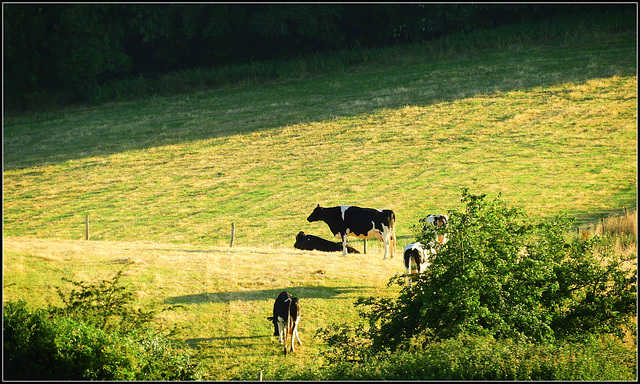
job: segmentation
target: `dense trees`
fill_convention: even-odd
[[[151,77],[178,70],[234,64],[357,47],[371,47],[431,39],[448,33],[547,17],[561,13],[578,12],[595,7],[617,7],[608,5],[479,4],[174,4],[32,4],[4,4],[4,71],[5,99],[15,99],[27,94],[55,90],[80,100],[86,98],[88,91],[97,84],[138,76]]]

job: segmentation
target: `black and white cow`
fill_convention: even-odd
[[[303,231],[300,231],[296,237],[296,241],[294,245],[295,248],[303,250],[316,250],[328,252],[342,251],[343,247],[342,242],[334,242],[312,235],[305,234]],[[355,253],[359,254],[360,252],[351,246],[347,245],[347,253]]]
[[[354,206],[344,205],[324,208],[318,205],[307,219],[309,222],[320,221],[324,221],[329,227],[335,237],[342,241],[343,245],[343,255],[347,255],[347,236],[351,236],[363,239],[367,239],[376,238],[384,242],[384,260],[390,252],[390,258],[393,258],[393,249],[396,243],[395,230],[395,213],[391,210],[386,210],[366,208],[362,208]]]
[[[406,269],[406,273],[408,278],[407,283],[410,289],[412,280],[411,275],[411,265],[416,265],[417,273],[420,274],[424,272],[430,263],[429,258],[435,251],[435,249],[431,247],[427,247],[420,242],[415,242],[405,246],[404,251],[404,265]]]
[[[274,304],[272,317],[267,317],[267,320],[271,320],[274,325],[274,336],[279,336],[279,342],[284,345],[284,354],[287,355],[287,340],[290,340],[291,344],[290,351],[294,353],[294,339],[298,339],[298,345],[302,344],[299,337],[297,328],[301,317],[299,299],[292,296],[284,290],[277,298]]]
[[[433,227],[445,226],[447,225],[449,218],[447,215],[435,215],[431,214],[427,216],[425,226],[424,224],[423,230],[425,230],[429,224],[435,226]],[[436,239],[439,243],[443,245],[447,240],[446,234],[442,235],[438,235]]]
[[[411,286],[411,266],[416,265],[417,273],[422,274],[430,264],[430,259],[436,252],[437,243],[444,245],[447,241],[447,235],[436,235],[436,241],[426,245],[420,242],[416,242],[406,245],[404,249],[404,263],[408,279],[407,283],[410,288]],[[448,219],[448,215],[427,215],[426,222],[424,229],[426,229],[428,225],[432,225],[436,227],[441,226],[446,226]]]

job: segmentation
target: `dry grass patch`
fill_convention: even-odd
[[[328,323],[346,321],[358,317],[352,303],[360,296],[398,294],[385,285],[391,276],[403,272],[402,258],[382,261],[382,253],[343,256],[338,252],[299,251],[292,248],[250,247],[208,247],[150,242],[127,242],[44,240],[5,236],[3,248],[4,289],[3,301],[23,299],[35,307],[59,302],[55,287],[67,287],[62,278],[92,282],[110,278],[127,263],[132,262],[125,270],[121,281],[136,294],[139,304],[147,309],[166,308],[158,317],[158,323],[167,328],[175,328],[177,337],[199,350],[209,370],[210,379],[225,380],[240,372],[245,365],[268,366],[282,352],[273,333],[272,323],[265,319],[271,313],[274,299],[284,289],[301,299],[303,315],[300,325],[300,336],[304,343],[296,352],[296,359],[307,364],[316,359],[323,346],[314,337],[315,331]]]

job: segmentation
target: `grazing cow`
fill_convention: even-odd
[[[427,225],[431,224],[435,227],[442,226],[446,226],[449,219],[447,215],[437,215],[429,214],[426,219],[426,224],[423,226],[423,230],[426,230]],[[447,237],[445,233],[445,235],[437,235],[437,241],[442,245],[447,242]]]
[[[318,205],[307,219],[309,222],[318,221],[323,221],[328,225],[334,236],[341,240],[343,244],[343,255],[347,255],[347,236],[351,236],[363,239],[367,239],[376,238],[384,242],[385,249],[383,259],[386,259],[390,249],[390,258],[393,258],[393,249],[396,243],[395,230],[395,213],[391,210],[384,210],[358,207],[346,205],[325,208]]]
[[[287,340],[291,341],[290,351],[294,353],[294,339],[298,339],[298,345],[302,344],[299,337],[297,328],[301,317],[299,299],[292,296],[284,290],[277,298],[274,304],[273,313],[273,317],[267,317],[267,320],[271,320],[274,325],[274,336],[279,336],[279,342],[284,345],[284,354],[287,355]]]
[[[407,282],[409,289],[411,286],[411,266],[415,264],[418,274],[424,273],[429,264],[429,256],[436,251],[435,249],[430,247],[425,247],[425,245],[420,242],[415,242],[405,246],[404,251],[404,264],[406,269],[406,273],[408,278]]]
[[[437,244],[435,242],[431,242],[427,245],[420,242],[415,242],[405,246],[404,251],[404,263],[408,279],[407,283],[410,289],[411,285],[411,266],[415,264],[418,273],[420,274],[424,272],[430,263],[429,258],[436,254],[436,248]],[[422,228],[426,230],[428,225],[432,225],[435,227],[442,226],[446,226],[448,219],[448,215],[428,215],[426,219],[426,225]],[[436,240],[440,245],[444,245],[447,240],[446,234],[442,235],[437,235]]]
[[[342,251],[343,247],[342,242],[334,242],[312,235],[305,234],[303,231],[300,231],[296,237],[296,241],[294,245],[295,248],[303,250],[316,250],[328,252]],[[359,254],[360,252],[351,246],[347,246],[348,253],[355,253]]]

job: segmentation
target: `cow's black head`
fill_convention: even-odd
[[[323,208],[318,204],[317,206],[307,219],[310,222],[321,220],[321,213]]]
[[[307,241],[307,237],[303,231],[301,231],[297,234],[296,239],[294,246],[294,247],[298,249],[307,249],[305,248]]]
[[[271,316],[266,318],[273,323],[274,327],[274,336],[278,336],[277,319],[275,317]]]
[[[434,225],[437,226],[446,226],[447,222],[447,216],[445,215],[437,215],[434,219]]]

